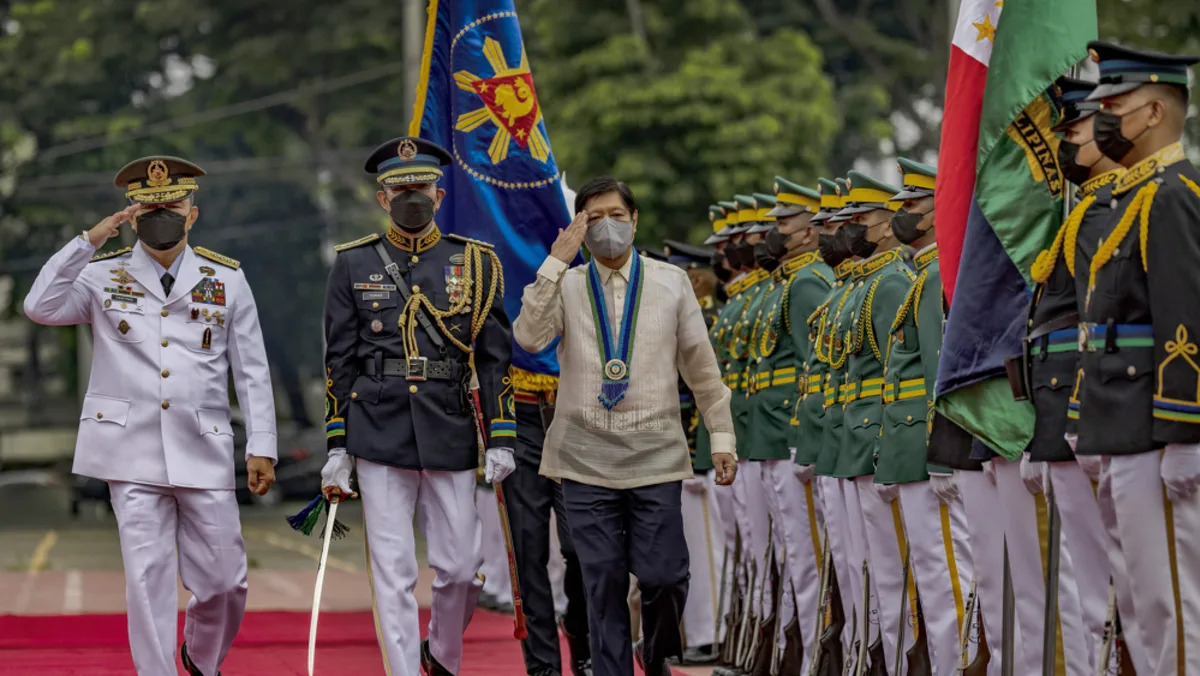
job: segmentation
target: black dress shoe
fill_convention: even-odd
[[[180,654],[181,660],[185,670],[188,672],[189,676],[205,676],[196,666],[189,656],[187,649],[186,642],[184,642],[181,647]],[[220,672],[216,675],[220,676]]]
[[[528,676],[562,676],[560,672],[552,667],[548,666],[543,666],[541,667],[537,667],[530,671],[528,671]]]
[[[704,665],[714,664],[717,660],[717,654],[712,645],[704,645],[685,649],[678,663],[683,666]]]
[[[561,632],[567,640],[572,672],[573,676],[592,676],[593,671],[588,635],[577,636],[570,633],[567,629],[564,618],[559,618],[558,625]]]
[[[421,641],[421,665],[423,670],[427,676],[454,676],[451,672],[440,664],[432,655],[429,646],[429,642],[428,639]]]
[[[650,665],[646,663],[644,656],[644,647],[642,641],[638,641],[634,646],[635,659],[638,667],[642,669],[646,676],[672,676],[672,673],[665,659],[659,661],[658,665]]]

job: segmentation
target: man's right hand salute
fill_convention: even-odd
[[[550,254],[555,258],[569,265],[575,260],[583,243],[588,227],[588,214],[582,210],[565,229],[560,229],[557,238],[551,247]]]
[[[139,209],[139,205],[134,204],[105,218],[86,233],[89,243],[95,248],[99,248],[109,239],[118,235],[120,226],[123,222],[130,221],[134,213]]]

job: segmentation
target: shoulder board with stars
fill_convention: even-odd
[[[380,237],[378,233],[373,233],[359,239],[334,246],[334,252],[340,252],[355,248],[378,241]]]
[[[120,256],[131,252],[133,247],[126,247],[121,249],[97,255],[91,258],[89,262],[93,262],[106,260]]]
[[[493,244],[483,241],[474,239],[451,233],[447,233],[446,236],[450,239],[464,243],[468,243],[489,248],[494,248]]]
[[[240,268],[240,262],[227,256],[202,247],[195,247],[194,252],[198,255],[217,263],[236,270]]]

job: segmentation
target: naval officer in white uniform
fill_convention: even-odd
[[[177,575],[193,596],[187,606],[181,659],[188,674],[215,676],[238,631],[247,599],[247,564],[235,495],[234,450],[227,385],[229,368],[246,422],[249,489],[264,495],[275,479],[276,423],[270,375],[254,299],[237,261],[186,243],[199,212],[193,201],[201,168],[182,159],[155,155],[129,163],[114,180],[131,204],[73,239],[44,265],[23,305],[28,318],[45,325],[92,324],[95,355],[82,409],[73,472],[108,481],[122,546],[131,652],[139,676],[175,676]],[[96,256],[95,251],[115,235],[124,221],[130,221],[140,240],[134,247]]]

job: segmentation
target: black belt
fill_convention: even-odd
[[[364,374],[373,377],[378,375],[398,377],[403,377],[407,380],[412,381],[438,380],[459,382],[465,380],[468,373],[468,367],[460,362],[450,360],[440,361],[429,360],[423,357],[408,359],[384,359],[378,360],[369,358],[364,360]],[[381,362],[381,366],[376,365]]]
[[[1025,340],[1030,343],[1042,337],[1059,330],[1070,328],[1077,328],[1080,321],[1080,316],[1077,312],[1068,314],[1051,320],[1032,328]]]

